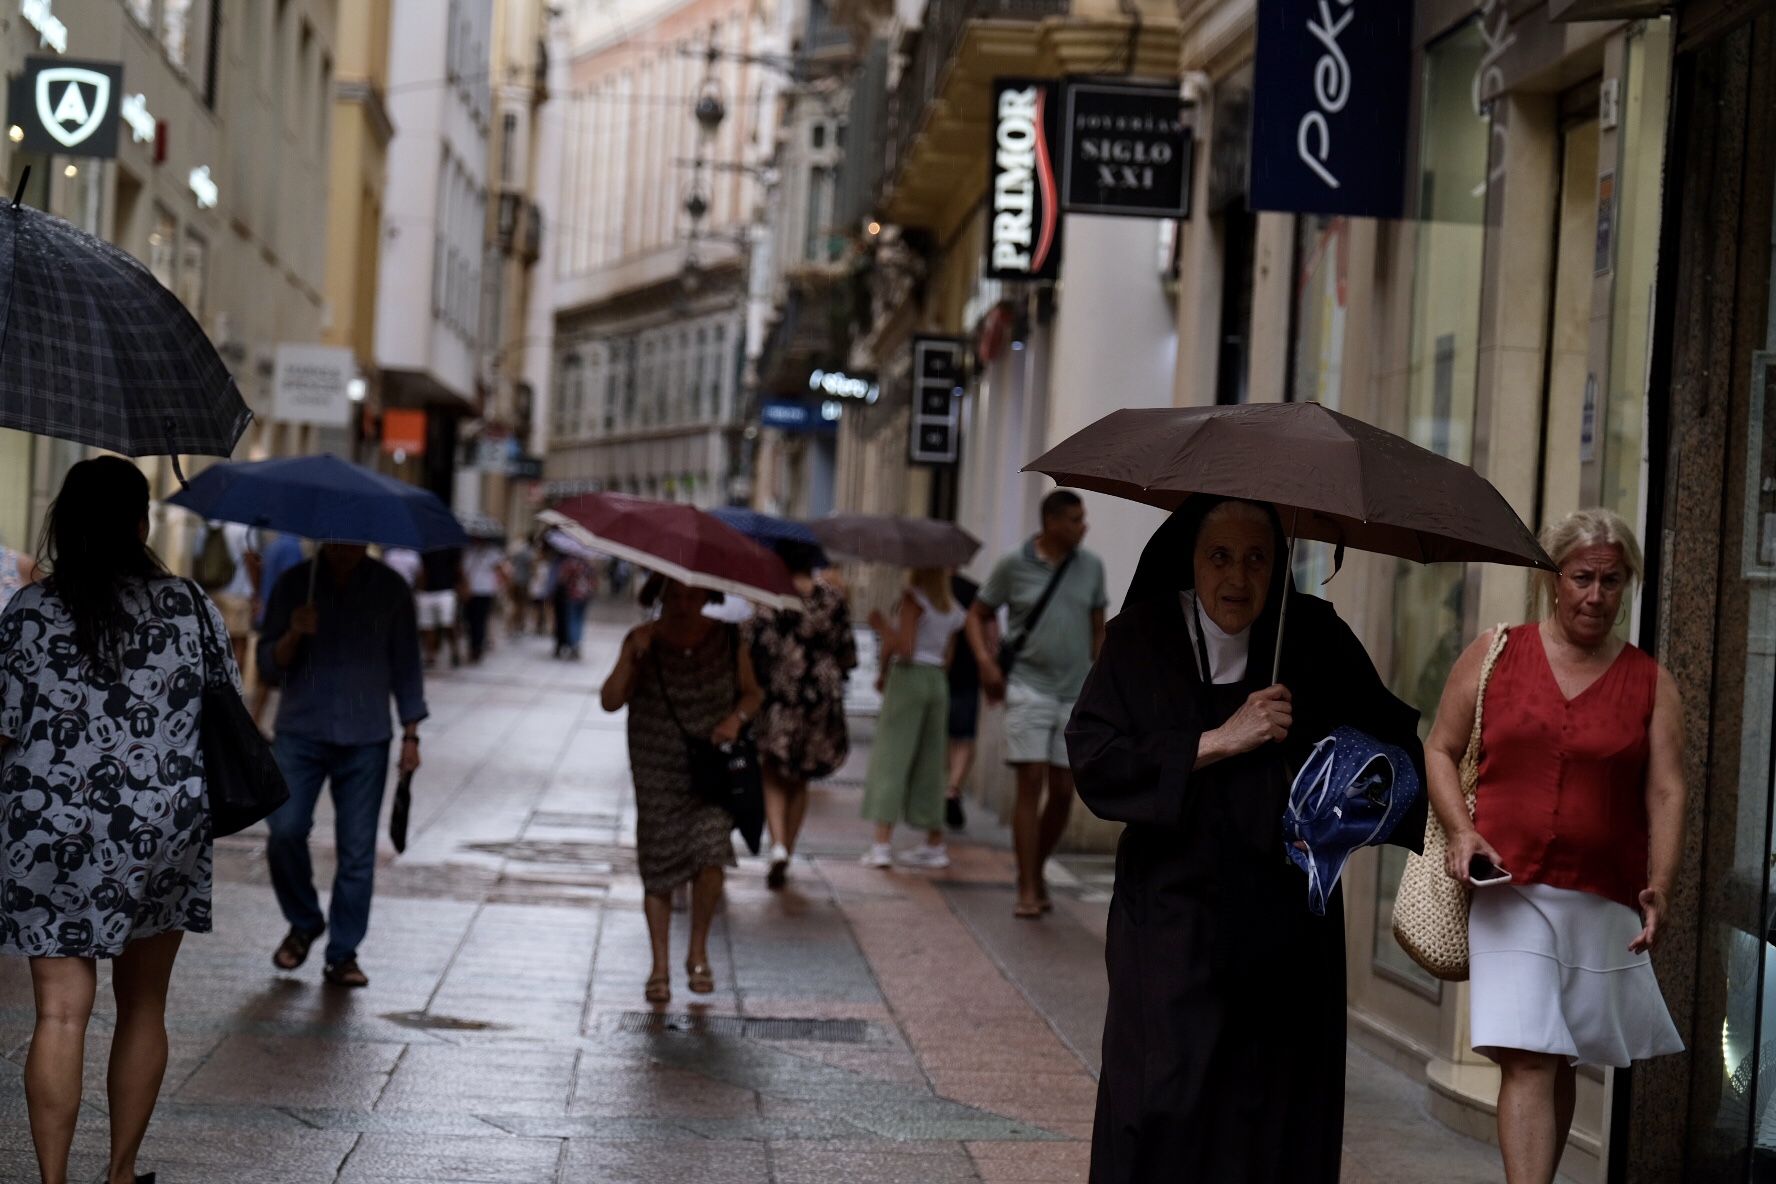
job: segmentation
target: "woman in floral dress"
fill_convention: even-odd
[[[775,890],[783,887],[808,804],[807,784],[836,772],[848,755],[848,732],[844,707],[846,676],[857,664],[855,642],[844,592],[832,583],[816,579],[813,572],[823,558],[818,548],[786,541],[776,547],[805,603],[801,610],[763,610],[748,623],[748,636],[766,699],[755,733],[761,759],[767,820],[773,837],[768,885]]]

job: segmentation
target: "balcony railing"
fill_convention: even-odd
[[[915,48],[893,94],[884,178],[891,184],[897,182],[908,153],[921,128],[927,107],[936,95],[949,65],[959,48],[969,22],[978,20],[1037,21],[1068,12],[1070,0],[930,0],[925,10],[923,25]]]

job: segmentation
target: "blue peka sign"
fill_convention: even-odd
[[[813,403],[792,399],[766,399],[760,407],[760,426],[792,434],[829,434],[837,431],[837,422],[842,415],[842,405],[834,400]]]
[[[1412,5],[1404,0],[1259,0],[1253,97],[1250,206],[1255,210],[1398,219],[1405,212],[1412,57]]]

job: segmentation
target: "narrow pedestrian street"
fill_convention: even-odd
[[[1006,835],[977,816],[946,873],[880,872],[857,865],[868,831],[856,817],[864,745],[834,783],[817,789],[807,839],[783,894],[766,891],[763,860],[742,858],[711,942],[718,992],[698,998],[683,986],[684,915],[678,916],[672,1004],[656,1012],[641,999],[648,967],[622,721],[599,710],[595,692],[622,638],[620,608],[589,628],[583,664],[550,662],[546,640],[505,641],[482,667],[433,676],[409,850],[397,859],[385,842],[370,935],[360,954],[372,985],[356,994],[321,987],[318,956],[294,975],[273,970],[269,954],[283,931],[256,831],[219,844],[214,935],[187,938],[173,985],[170,1070],[140,1166],[166,1184],[434,1181],[746,1184],[1085,1180],[1104,989],[1101,946],[1110,868],[1102,856],[1058,861],[1058,911],[1042,924],[1013,920]],[[1500,1179],[1495,1150],[1452,1133],[1423,1114],[1424,1088],[1352,1045],[1344,1179],[1354,1182],[1476,1182]],[[0,1180],[35,1181],[21,1077],[33,1019],[26,963],[0,961]],[[104,1067],[110,1028],[104,1001],[89,1040],[86,1097],[72,1179],[98,1179],[105,1157]],[[329,875],[330,817],[323,808],[316,844],[318,872]]]

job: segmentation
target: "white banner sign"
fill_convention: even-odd
[[[342,347],[300,344],[282,344],[277,349],[272,417],[282,422],[342,428],[349,424],[353,405],[349,397],[349,384],[357,375],[357,365],[352,351]]]

